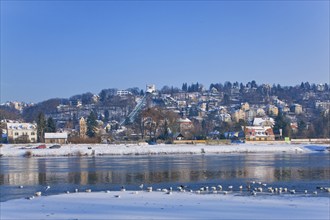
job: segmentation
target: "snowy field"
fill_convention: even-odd
[[[223,193],[213,194],[199,194],[187,192],[174,192],[170,194],[163,192],[129,191],[122,191],[116,192],[96,192],[89,193],[83,192],[66,194],[51,196],[41,196],[30,200],[26,199],[11,200],[1,204],[1,210],[0,219],[282,219],[329,219],[330,205],[330,198],[320,197],[307,197],[291,195],[281,196],[242,196],[224,195]]]
[[[313,148],[307,148],[308,144],[251,144],[248,143],[244,144],[218,145],[207,145],[203,144],[189,145],[186,144],[182,145],[167,145],[163,144],[155,145],[142,144],[138,145],[124,145],[90,144],[62,145],[61,149],[48,149],[52,144],[48,144],[46,149],[34,149],[39,144],[29,145],[20,145],[4,144],[0,149],[0,154],[3,156],[23,156],[28,152],[34,156],[69,156],[80,155],[78,156],[89,155],[142,155],[165,154],[197,154],[206,153],[210,154],[225,153],[239,153],[272,152],[277,153],[281,152],[294,153],[306,153],[313,152]],[[326,145],[318,145],[318,147],[325,149]]]

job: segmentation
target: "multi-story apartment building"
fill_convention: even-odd
[[[32,142],[37,142],[37,128],[36,124],[27,123],[11,122],[7,122],[7,129],[8,141],[13,143],[20,142],[29,142],[34,143]]]

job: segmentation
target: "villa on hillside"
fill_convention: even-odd
[[[275,136],[272,127],[268,126],[247,126],[244,128],[245,138],[248,141],[273,141],[275,140]]]
[[[185,117],[184,118],[180,118],[178,121],[179,125],[179,134],[180,132],[182,136],[186,139],[187,139],[191,138],[192,134],[192,130],[194,129],[194,126],[191,120]]]

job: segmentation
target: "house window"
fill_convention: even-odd
[[[16,131],[14,135],[17,136],[20,134],[17,132]]]
[[[35,132],[31,132],[31,135],[35,135]]]

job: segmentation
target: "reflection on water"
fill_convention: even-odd
[[[90,187],[98,190],[111,189],[118,189],[123,185],[136,189],[139,184],[143,183],[152,185],[167,186],[174,184],[183,184],[196,187],[210,183],[233,184],[241,184],[249,180],[260,181],[275,185],[285,184],[293,186],[313,189],[319,185],[330,186],[329,181],[330,177],[329,154],[321,153],[313,154],[237,154],[203,155],[157,156],[99,157],[72,157],[50,158],[1,158],[1,172],[0,177],[1,201],[21,196],[17,186],[24,185],[26,190],[34,190],[49,185],[53,186],[49,194],[61,192],[65,189],[77,187],[84,188]]]

